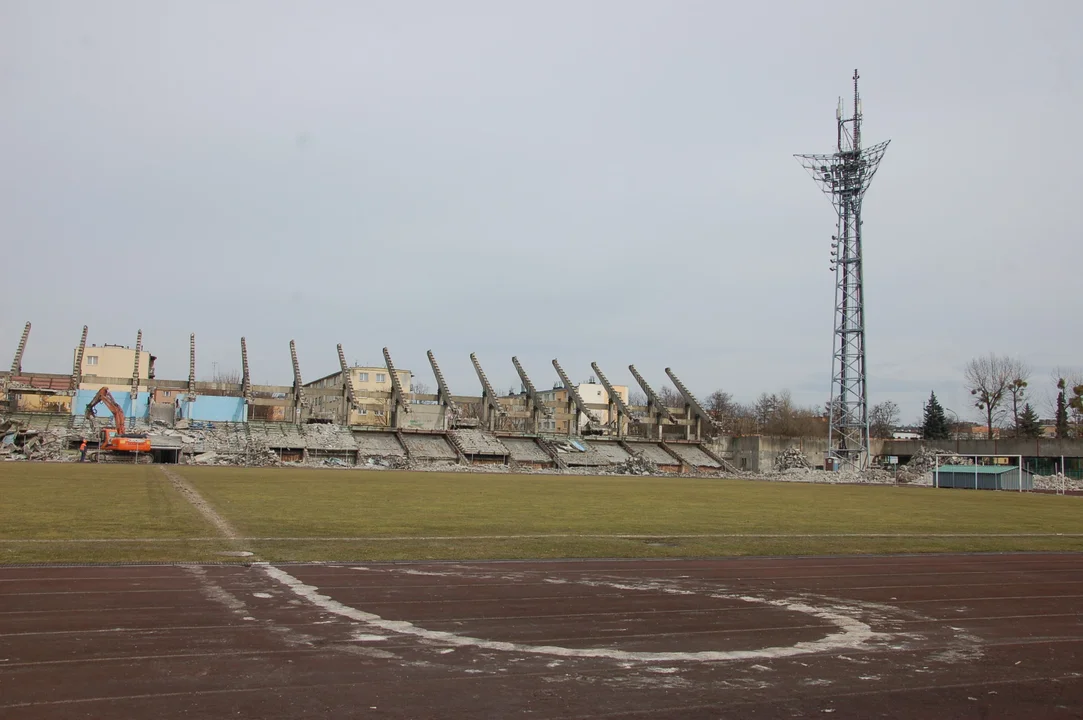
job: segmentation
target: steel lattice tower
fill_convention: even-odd
[[[866,374],[865,328],[862,250],[862,201],[890,141],[886,141],[865,149],[861,146],[862,107],[858,88],[859,75],[856,69],[853,76],[854,90],[853,116],[844,118],[843,100],[839,99],[837,114],[837,150],[833,154],[795,155],[831,201],[837,213],[837,234],[832,237],[832,269],[836,275],[836,289],[831,398],[829,405],[829,454],[841,464],[864,469],[869,461],[869,431]]]

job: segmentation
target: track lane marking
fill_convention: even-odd
[[[1058,676],[1043,676],[963,683],[933,685],[933,684],[910,687],[825,694],[810,694],[805,697],[796,694],[783,698],[767,698],[756,700],[725,701],[726,708],[771,705],[791,703],[800,705],[814,703],[829,703],[837,699],[908,693],[912,692],[919,693],[949,690],[961,690],[977,687],[989,687],[1022,684],[1077,681],[1081,679],[1079,674],[1072,673]],[[552,720],[592,720],[598,718],[616,718],[637,715],[665,715],[686,713],[691,711],[719,709],[720,703],[694,704],[659,708],[626,710],[609,713],[595,713],[571,716],[565,714],[552,716]],[[808,693],[808,689],[803,689],[801,693]],[[975,706],[970,707],[976,712]]]

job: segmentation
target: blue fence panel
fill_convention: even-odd
[[[182,399],[180,403],[181,418],[197,421],[226,422],[245,422],[247,418],[247,404],[244,398],[221,396],[197,396],[194,402],[187,402]]]

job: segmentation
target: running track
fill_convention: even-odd
[[[1040,554],[638,561],[170,566],[0,567],[0,718],[297,718],[301,717],[482,718],[1035,718],[1082,717],[1083,698],[1083,555]]]

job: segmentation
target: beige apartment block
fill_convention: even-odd
[[[351,408],[347,419],[342,418],[343,406],[341,396],[311,397],[310,402],[310,416],[331,419],[338,423],[366,426],[388,426],[390,422],[390,394],[392,390],[392,382],[386,367],[370,367],[356,366],[349,369],[359,408]],[[341,389],[344,384],[344,374],[340,371],[307,384],[305,388],[320,389]],[[412,388],[412,374],[410,370],[396,369],[397,374],[404,393],[410,393]],[[367,393],[374,394],[370,398]]]
[[[82,381],[78,389],[96,391],[107,384],[96,381],[96,378],[122,378],[126,382],[119,388],[130,392],[131,382],[135,368],[136,352],[134,348],[124,346],[112,345],[96,346],[92,345],[85,348],[81,368]],[[157,358],[145,350],[140,352],[138,374],[140,381],[138,390],[142,392],[148,389],[143,381],[154,378],[154,363]],[[73,362],[78,353],[77,349],[73,354]]]

